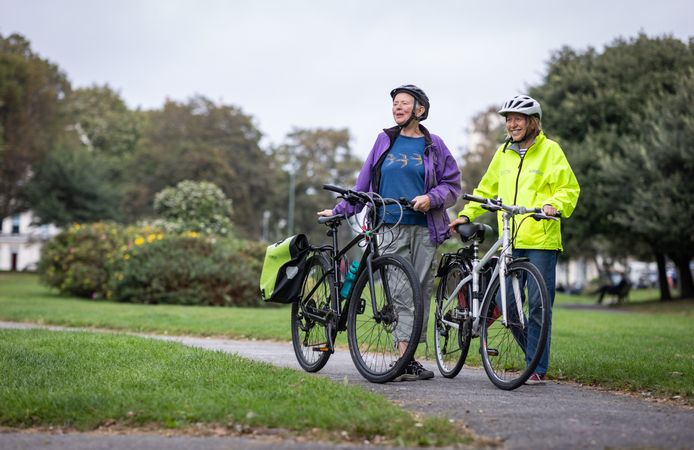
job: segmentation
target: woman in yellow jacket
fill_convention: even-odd
[[[541,124],[542,112],[539,102],[526,95],[518,95],[507,101],[498,113],[505,117],[508,137],[505,143],[498,148],[486,172],[472,195],[488,198],[500,197],[505,203],[530,207],[541,207],[547,215],[554,216],[560,213],[562,218],[568,218],[572,213],[578,200],[580,188],[575,176],[559,144],[547,138],[542,131]],[[513,258],[526,257],[540,270],[546,282],[550,296],[550,305],[554,302],[555,293],[557,257],[562,248],[560,221],[544,221],[525,220],[519,229],[514,228],[520,221],[515,222],[512,231],[515,235]],[[545,350],[534,373],[526,383],[530,384],[543,384],[548,368],[551,337],[551,310],[550,306],[550,323]],[[471,221],[485,212],[479,203],[469,202],[450,225],[453,230],[457,225]],[[533,330],[532,321],[528,334],[528,354],[532,355],[539,331]],[[501,226],[501,212],[497,218]],[[529,299],[531,312],[533,299]]]

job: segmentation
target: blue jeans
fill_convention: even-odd
[[[556,284],[556,265],[559,252],[554,250],[527,250],[513,249],[513,259],[524,257],[537,267],[542,275],[546,284],[549,295],[548,326],[546,345],[535,372],[542,374],[546,374],[548,369],[551,339],[552,319],[552,309],[555,296]],[[534,305],[539,297],[533,293],[529,291],[529,322],[526,355],[534,355],[540,332],[540,322],[541,318],[538,312],[538,305]],[[528,357],[526,362],[530,362]]]

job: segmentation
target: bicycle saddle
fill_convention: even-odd
[[[456,226],[456,230],[459,234],[463,242],[467,242],[474,239],[481,243],[484,241],[485,233],[486,232],[492,233],[493,231],[490,225],[480,223],[467,223]]]

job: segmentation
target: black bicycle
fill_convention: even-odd
[[[411,263],[398,255],[379,255],[379,238],[388,227],[383,223],[385,205],[396,204],[401,206],[400,211],[410,206],[406,199],[387,199],[373,193],[359,192],[325,184],[324,189],[338,193],[339,197],[358,208],[363,207],[363,218],[354,231],[358,234],[342,249],[338,243],[338,227],[347,219],[341,215],[319,218],[318,222],[327,226],[333,244],[311,248],[313,252],[308,261],[307,272],[300,300],[293,303],[291,315],[292,340],[295,353],[301,367],[308,372],[316,372],[323,368],[334,351],[337,333],[346,330],[351,357],[359,373],[371,382],[380,383],[387,382],[401,374],[413,356],[420,338],[423,314],[421,287]],[[339,298],[343,283],[339,266],[347,252],[356,245],[362,245],[364,249],[351,291],[345,298]],[[402,343],[407,342],[406,349],[401,354]]]

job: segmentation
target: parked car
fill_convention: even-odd
[[[634,287],[639,288],[654,288],[658,286],[658,275],[657,271],[644,271],[639,273],[634,284]]]

